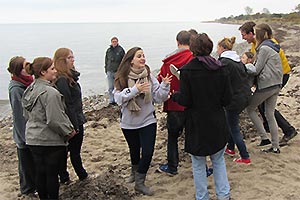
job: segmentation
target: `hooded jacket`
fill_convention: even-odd
[[[172,99],[185,107],[186,122],[185,127],[185,151],[193,155],[200,156],[206,156],[214,154],[224,148],[228,140],[229,132],[225,115],[224,107],[230,104],[232,94],[229,76],[227,71],[220,65],[217,69],[216,67],[208,66],[206,62],[196,58],[194,58],[180,70],[180,92],[174,93]]]
[[[285,54],[283,50],[281,49],[283,48],[280,48],[279,53],[282,64],[283,75],[284,74],[286,74],[290,72],[291,70],[291,68],[289,64]],[[255,42],[252,42],[251,50],[250,50],[254,55],[256,51],[256,40],[253,41]],[[278,44],[278,43],[274,38],[270,39],[276,44]]]
[[[256,56],[256,60],[254,64],[256,68],[257,82],[257,86],[258,90],[260,90],[268,88],[274,86],[280,86],[282,83],[283,72],[282,69],[282,63],[279,54],[278,54],[280,50],[280,46],[272,41],[273,40],[265,40],[257,47],[256,52],[257,52]]]
[[[11,80],[8,87],[9,94],[9,98],[13,114],[13,138],[18,148],[26,148],[25,135],[26,120],[23,116],[23,110],[21,100],[26,87],[23,83],[13,80]]]
[[[70,121],[65,112],[63,102],[62,95],[47,81],[40,79],[36,79],[25,91],[22,100],[23,107],[25,112],[24,113],[25,118],[28,119],[26,126],[26,144],[30,145],[49,146],[67,146],[67,136],[69,136],[74,129]]]
[[[162,59],[163,64],[161,68],[157,78],[159,82],[162,82],[161,76],[165,77],[167,74],[171,75],[170,68],[170,64],[176,65],[175,66],[179,69],[181,68],[191,60],[192,60],[193,56],[192,52],[188,49],[178,49],[169,55],[163,60]],[[183,111],[184,107],[175,102],[170,99],[168,99],[168,100],[164,102],[163,109],[164,112],[171,111]],[[174,76],[173,75],[172,80],[170,86],[170,91],[179,91],[179,89],[180,81]]]
[[[219,59],[224,66],[228,70],[232,89],[232,99],[230,104],[226,106],[226,110],[233,111],[237,113],[241,113],[243,109],[247,107],[252,93],[250,89],[252,85],[249,84],[248,74],[247,73],[244,65],[240,60],[240,58],[235,51],[231,51],[227,50],[229,51],[225,51],[220,55]]]

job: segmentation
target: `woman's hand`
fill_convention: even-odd
[[[76,135],[77,134],[79,133],[75,131],[77,130],[73,130],[70,134],[68,138],[69,139],[70,139]]]
[[[164,78],[161,74],[160,76],[162,80],[165,84],[170,84],[172,80],[172,75],[169,76],[168,72],[167,74]]]
[[[150,85],[147,81],[147,84],[146,82],[144,83],[140,83],[140,80],[138,80],[135,85],[139,91],[140,93],[149,91],[150,89]]]

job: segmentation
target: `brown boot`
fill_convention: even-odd
[[[131,168],[131,174],[130,175],[126,180],[127,183],[133,183],[135,180],[135,174],[138,168],[138,165],[132,165]]]
[[[143,174],[136,172],[135,177],[135,191],[138,192],[139,192],[145,195],[152,196],[154,194],[149,188],[145,186],[144,181],[145,183],[146,174]]]

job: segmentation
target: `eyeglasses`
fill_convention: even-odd
[[[73,56],[68,56],[67,59],[75,59],[75,57]]]

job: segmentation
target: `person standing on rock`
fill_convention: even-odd
[[[143,50],[139,47],[132,47],[125,55],[116,74],[114,96],[117,104],[121,106],[121,128],[125,138],[129,147],[131,163],[131,174],[127,181],[128,182],[135,182],[135,190],[149,196],[153,195],[153,192],[144,184],[146,177],[152,158],[154,150],[156,136],[157,122],[155,112],[154,103],[162,103],[168,99],[170,90],[170,83],[173,77],[168,74],[164,77],[163,76],[161,84],[150,72],[150,68],[146,64],[145,56]]]
[[[81,149],[83,141],[84,135],[84,129],[83,125],[86,121],[85,117],[83,113],[82,96],[81,88],[78,82],[80,74],[75,68],[74,63],[75,59],[72,50],[65,48],[60,48],[55,51],[54,57],[54,65],[57,72],[57,78],[55,81],[55,85],[58,91],[63,95],[66,107],[66,113],[68,116],[77,133],[73,138],[69,140],[68,151],[70,151],[70,157],[72,165],[80,181],[87,178],[88,174],[83,166],[81,156]],[[62,167],[59,174],[61,183],[66,184],[70,183],[69,174],[67,170],[67,156],[68,152],[66,152]]]
[[[8,87],[9,93],[9,98],[12,110],[13,118],[13,138],[15,142],[17,147],[18,165],[19,179],[21,195],[29,196],[33,196],[36,190],[35,179],[35,167],[33,163],[33,157],[28,146],[25,140],[25,133],[26,121],[23,115],[23,110],[21,101],[23,94],[25,90],[33,81],[33,77],[26,72],[25,67],[28,63],[24,57],[17,56],[10,59],[9,66],[7,70],[11,73],[11,80]]]
[[[105,57],[105,67],[104,65],[106,75],[107,75],[108,86],[109,100],[109,105],[116,105],[116,102],[115,102],[113,93],[112,93],[114,89],[114,84],[115,74],[118,69],[123,57],[125,53],[124,49],[119,45],[118,38],[116,37],[112,37],[111,40],[111,44],[109,48],[107,49]]]
[[[279,145],[282,146],[287,145],[288,141],[295,137],[298,134],[296,130],[282,115],[279,111],[275,109],[275,113],[274,111],[276,121],[279,127],[281,128],[284,135],[280,141],[279,140]],[[256,45],[257,41],[255,37],[254,28],[256,24],[254,22],[250,21],[243,24],[243,25],[239,27],[240,33],[241,31],[242,38],[252,45],[250,50],[254,55],[256,52]],[[291,70],[290,66],[282,48],[280,47],[279,53],[282,65],[283,75],[282,84],[281,88],[285,86],[289,79],[289,73]],[[268,122],[267,121],[264,112],[265,114],[265,106],[263,102],[262,104],[258,106],[259,111],[263,119],[264,129],[268,132],[270,131]],[[279,43],[274,39],[274,38],[272,34],[272,30],[270,27],[266,33],[271,40],[277,44]],[[266,139],[267,140],[262,140],[260,144],[258,144],[258,146],[262,146],[270,144],[271,142],[270,140]]]

